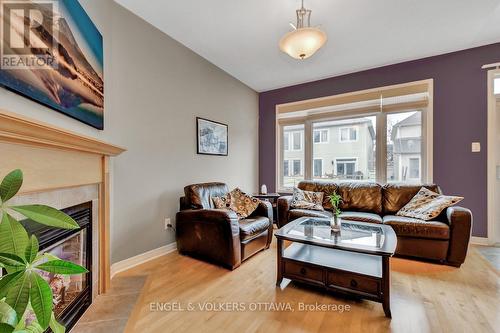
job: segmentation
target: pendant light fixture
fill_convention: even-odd
[[[312,10],[304,8],[304,0],[302,0],[302,5],[300,9],[296,10],[297,22],[296,26],[290,23],[294,30],[288,33],[281,38],[279,45],[281,51],[296,59],[305,59],[310,57],[324,45],[327,39],[326,33],[315,27],[311,27],[310,20]]]

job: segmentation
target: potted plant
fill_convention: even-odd
[[[330,225],[332,229],[332,231],[336,232],[340,232],[340,216],[341,214],[340,205],[342,202],[342,197],[335,191],[330,195],[328,197],[332,206],[332,210],[333,216],[332,216]]]
[[[42,333],[49,328],[55,333],[65,333],[65,327],[56,321],[53,310],[53,293],[50,286],[40,273],[45,272],[63,275],[70,275],[83,274],[88,272],[84,267],[67,261],[61,260],[50,253],[39,253],[39,243],[36,235],[29,235],[21,223],[13,216],[14,212],[20,214],[33,221],[50,227],[66,229],[78,229],[79,225],[71,217],[56,209],[45,205],[24,205],[20,206],[12,205],[8,202],[19,192],[23,182],[23,175],[21,170],[14,170],[5,177],[0,184],[0,269],[4,269],[7,274],[0,277],[0,332],[4,333]]]

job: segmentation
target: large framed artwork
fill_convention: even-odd
[[[197,154],[211,155],[228,156],[228,125],[221,123],[198,117],[196,118],[197,126]]]
[[[104,126],[104,88],[103,65],[103,39],[100,32],[77,0],[1,0],[2,35],[0,40],[2,44],[1,50],[0,85],[7,89],[96,128],[102,130]]]

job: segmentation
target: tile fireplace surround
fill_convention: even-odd
[[[104,293],[109,289],[110,279],[109,238],[109,221],[110,217],[109,182],[110,177],[109,162],[110,157],[115,156],[125,151],[125,149],[85,136],[81,135],[6,111],[0,109],[0,175],[4,175],[15,169],[21,169],[24,174],[24,182],[18,197],[14,199],[18,203],[34,203],[47,204],[59,209],[65,208],[86,202],[92,201],[92,238],[93,242],[92,265],[93,296]]]

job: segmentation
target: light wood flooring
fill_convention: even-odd
[[[146,282],[126,326],[125,332],[226,332],[406,332],[500,332],[500,275],[478,251],[477,247],[471,247],[465,264],[459,269],[446,266],[396,258],[391,259],[391,298],[392,320],[386,318],[379,303],[349,299],[293,283],[281,288],[275,287],[276,273],[276,242],[270,249],[258,254],[232,272],[208,263],[174,253],[159,258],[120,274],[119,277],[146,276]],[[350,305],[350,311],[299,311],[299,303],[312,304],[316,303],[330,305]],[[238,311],[238,305],[233,305],[234,311],[201,311],[195,309],[205,303],[222,305],[237,302],[248,310]],[[289,304],[295,311],[265,311],[269,303]],[[160,304],[181,307],[184,311],[177,309],[159,309]],[[249,307],[260,307],[260,311],[249,311]],[[190,303],[196,311],[187,311]]]

